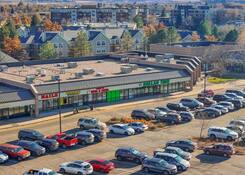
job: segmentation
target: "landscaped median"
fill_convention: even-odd
[[[220,83],[227,83],[228,82],[238,80],[234,78],[219,77],[208,77],[208,82],[211,83],[219,84]]]

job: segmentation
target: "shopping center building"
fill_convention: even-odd
[[[62,109],[81,109],[87,106],[107,105],[135,100],[139,100],[143,98],[163,97],[175,92],[191,90],[201,75],[201,63],[199,58],[186,56],[174,55],[158,55],[155,53],[148,57],[144,57],[141,53],[135,53],[116,55],[107,55],[74,59],[62,59],[39,61],[32,61],[9,63],[0,66],[0,119],[4,119],[21,116],[29,116],[38,117],[42,114],[52,111],[57,111],[60,103]]]

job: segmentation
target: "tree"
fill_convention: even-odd
[[[29,27],[30,26],[31,26],[32,21],[31,17],[30,17],[26,15],[25,14],[22,18],[22,24]]]
[[[47,42],[47,43],[43,45],[40,49],[40,53],[39,55],[41,59],[48,59],[55,58],[57,57],[57,53],[56,51],[53,43]]]
[[[40,25],[40,24],[42,21],[41,16],[38,14],[34,14],[32,17],[31,24],[32,26],[36,26]]]
[[[215,25],[212,30],[212,35],[214,35],[214,37],[218,39],[219,38],[219,34],[218,27]]]
[[[174,27],[169,27],[167,31],[167,39],[168,43],[171,43],[179,41],[180,37],[180,36],[177,31]]]
[[[128,31],[125,31],[122,36],[121,41],[121,50],[125,51],[129,51],[132,47],[134,43],[134,40],[131,35]]]
[[[19,16],[20,15],[16,15],[13,17],[13,21],[15,25],[16,26],[20,26],[21,24],[21,20]]]
[[[210,21],[206,19],[199,25],[198,30],[199,34],[202,35],[211,35],[212,33],[212,26],[211,21]]]
[[[239,34],[237,30],[235,29],[234,29],[230,31],[225,37],[224,41],[227,42],[233,42],[237,41]]]
[[[7,29],[8,27],[9,32],[9,36],[7,37],[13,38],[17,35],[17,31],[13,21],[12,20],[8,20],[8,21],[6,25]]]
[[[150,36],[149,41],[149,43],[167,43],[167,38],[168,32],[167,34],[167,29],[163,29],[161,30],[160,30],[154,34]]]
[[[134,19],[135,24],[136,22],[137,28],[142,28],[144,25],[143,19],[140,15],[136,15]]]
[[[241,31],[238,37],[237,42],[241,43],[245,43],[245,27],[243,27],[242,26]]]
[[[91,55],[91,45],[88,39],[88,37],[86,33],[87,32],[81,31],[78,33],[77,39],[76,37],[74,41],[73,40],[70,46],[70,51],[69,55],[72,57],[78,58],[78,57]]]
[[[3,44],[3,48],[4,52],[5,52],[10,55],[11,55],[15,52],[20,50],[21,48],[21,44],[19,38],[16,36],[12,38],[6,37],[4,39]]]
[[[57,23],[53,23],[51,20],[47,19],[46,19],[44,23],[44,27],[46,31],[61,31],[62,28],[61,25],[60,25]]]

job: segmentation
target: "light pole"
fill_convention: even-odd
[[[204,63],[204,94],[206,92],[207,82],[207,75],[208,77],[207,70],[207,63]]]
[[[59,120],[59,129],[61,134],[62,130],[62,125],[61,116],[62,118],[61,113],[61,103],[60,105],[61,101],[61,92],[60,81],[60,77],[58,80],[58,106]]]

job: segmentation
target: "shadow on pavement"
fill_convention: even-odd
[[[200,160],[201,163],[216,164],[221,163],[229,159],[230,158],[218,156],[212,155],[206,155],[203,153],[204,154],[200,154],[195,157]]]
[[[115,159],[111,159],[113,160],[109,160],[114,163],[116,168],[125,168],[123,169],[129,168],[127,169],[132,168],[133,168],[140,165],[137,164],[132,162],[126,161],[119,161]]]

